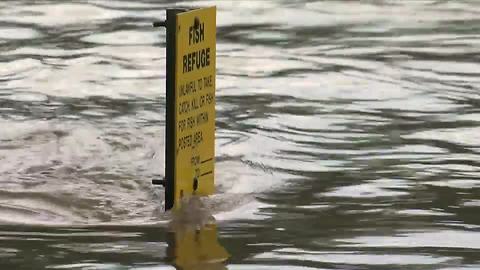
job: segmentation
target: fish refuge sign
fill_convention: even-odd
[[[167,19],[165,23],[167,30],[167,61],[166,114],[166,153],[165,190],[166,210],[179,207],[182,198],[194,195],[204,196],[212,194],[215,189],[214,183],[215,151],[215,102],[216,80],[216,7],[210,7],[192,10],[167,10]]]

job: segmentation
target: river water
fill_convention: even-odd
[[[53,1],[2,0],[0,8],[0,269],[247,269],[414,269],[471,270],[480,268],[480,1],[271,1],[206,1],[186,2],[139,0]],[[163,211],[163,190],[150,185],[151,178],[164,175],[165,96],[165,31],[151,27],[151,21],[164,19],[167,7],[195,7],[217,5],[217,90],[216,195],[196,202],[179,217]]]

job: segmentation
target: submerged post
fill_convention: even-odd
[[[167,18],[165,22],[154,23],[154,26],[163,26],[167,28],[166,77],[166,118],[165,163],[165,180],[152,180],[152,184],[160,184],[165,186],[165,206],[166,210],[179,208],[182,199],[193,195],[206,196],[214,193],[215,135],[216,47],[216,7],[189,10],[167,9]]]

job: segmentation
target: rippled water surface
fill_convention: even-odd
[[[0,269],[216,269],[419,269],[466,270],[480,269],[480,1],[217,1],[177,2],[142,0],[53,1],[3,0],[0,6]],[[165,7],[217,5],[218,42],[217,47],[217,194],[201,202],[196,202],[178,218],[163,212],[163,190],[151,186],[150,180],[164,172],[165,98],[165,30],[151,28],[151,22],[165,18]]]

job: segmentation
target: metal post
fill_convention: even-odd
[[[177,14],[186,11],[181,9],[168,9],[166,21],[153,23],[153,27],[166,27],[166,129],[165,152],[165,179],[161,180],[156,179],[152,180],[152,184],[157,185],[163,185],[165,188],[165,209],[166,211],[173,208],[174,202],[175,187],[174,183],[175,175],[175,133],[176,129],[175,124],[175,79],[176,61],[175,57],[176,53],[176,29],[177,25],[176,18]]]

